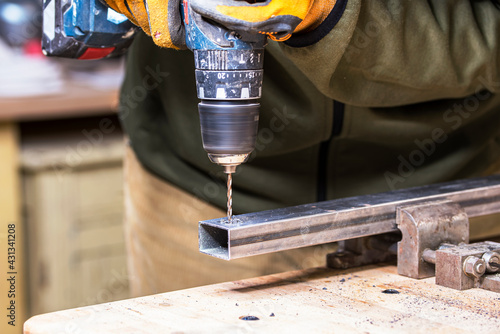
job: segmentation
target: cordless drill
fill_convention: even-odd
[[[198,98],[200,99],[199,110],[203,146],[211,161],[224,167],[224,171],[228,176],[227,213],[228,221],[232,223],[232,174],[240,164],[246,162],[255,145],[258,126],[260,104],[257,100],[261,97],[263,73],[264,47],[266,42],[266,35],[256,34],[240,35],[212,22],[208,22],[189,7],[188,0],[183,0],[184,21],[187,47],[194,52],[196,81]]]
[[[254,148],[257,135],[260,105],[257,100],[261,97],[263,72],[264,48],[267,36],[261,34],[237,33],[204,18],[192,10],[188,0],[183,0],[182,7],[183,19],[186,31],[186,46],[194,52],[197,95],[200,100],[199,111],[203,146],[211,161],[223,167],[228,177],[228,222],[232,223],[232,176],[237,166],[245,162]],[[122,17],[99,0],[44,0],[44,36],[42,42],[42,47],[46,55],[80,59],[92,59],[112,56],[122,52],[130,43],[133,33],[133,29],[128,21],[125,23]]]

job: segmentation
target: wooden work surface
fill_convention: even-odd
[[[337,271],[322,268],[287,273],[184,290],[36,316],[25,322],[25,333],[35,334],[50,333],[271,333],[392,333],[398,332],[425,333],[500,333],[500,294],[477,289],[458,291],[434,285],[434,279],[415,280],[397,275],[395,266],[372,266],[357,270]],[[258,317],[258,321],[243,321],[240,317],[250,315]],[[396,289],[400,294],[388,294],[381,292],[387,289]]]

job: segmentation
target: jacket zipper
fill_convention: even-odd
[[[327,186],[328,156],[330,145],[334,137],[338,136],[341,132],[343,125],[345,106],[344,104],[337,101],[333,101],[333,124],[330,136],[326,141],[324,141],[320,144],[318,160],[317,195],[317,201],[325,201],[327,198]]]

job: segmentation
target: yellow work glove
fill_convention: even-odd
[[[143,29],[147,34],[151,36],[156,44],[163,47],[178,49],[185,49],[185,31],[180,10],[180,0],[105,0],[109,7],[116,11],[125,15],[132,22]]]
[[[268,35],[272,40],[283,41],[287,39],[295,32],[305,32],[313,29],[320,25],[334,7],[336,0],[299,0],[295,1],[283,0],[268,0],[264,1],[254,0],[190,0],[189,2],[193,10],[202,16],[213,20],[232,30],[253,33],[259,33]]]

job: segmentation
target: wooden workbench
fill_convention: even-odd
[[[337,271],[321,268],[275,275],[190,289],[35,316],[25,323],[24,332],[31,334],[60,333],[250,333],[389,333],[399,332],[420,333],[500,333],[500,294],[477,289],[458,291],[434,285],[434,278],[415,280],[397,275],[395,265],[365,267],[357,270]],[[250,321],[240,320],[245,316],[256,316],[259,320]],[[396,290],[391,293],[384,293],[388,289]]]

